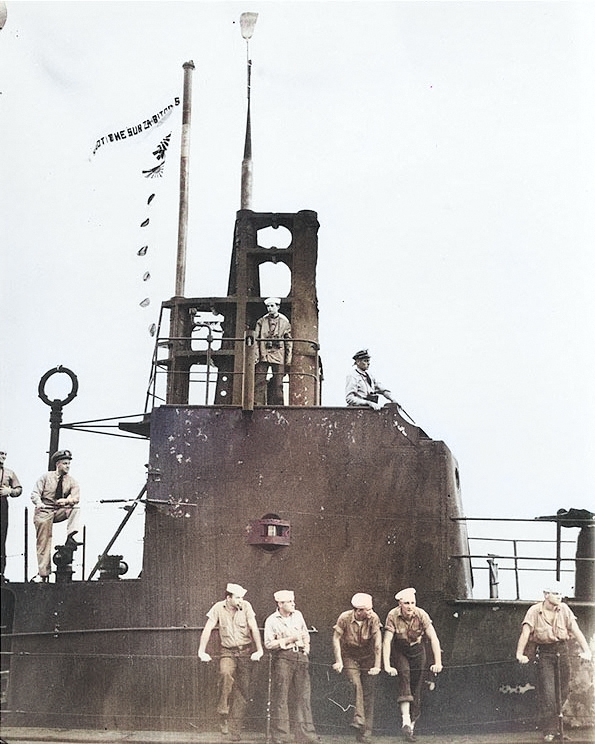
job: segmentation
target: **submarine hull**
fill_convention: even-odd
[[[139,579],[45,584],[14,584],[3,588],[3,665],[8,674],[2,717],[6,725],[104,729],[213,730],[216,724],[217,666],[199,662],[196,651],[207,610],[223,596],[228,581],[245,585],[260,626],[275,607],[273,591],[292,588],[311,632],[312,707],[319,734],[343,734],[349,730],[351,691],[346,679],[332,670],[332,627],[356,591],[370,592],[382,622],[395,603],[394,594],[406,586],[416,586],[418,603],[431,614],[442,644],[445,669],[425,698],[419,730],[440,731],[531,726],[535,710],[534,669],[515,664],[514,647],[528,602],[472,601],[470,565],[456,556],[468,553],[463,516],[457,463],[447,446],[404,420],[394,406],[381,410],[289,407],[255,409],[163,405],[152,412],[143,573]],[[383,673],[377,679],[375,732],[394,735],[400,727],[394,680]],[[269,670],[267,654],[254,666],[253,699],[249,707],[247,729],[266,732]],[[572,604],[587,638],[594,632],[592,603]],[[585,687],[575,708],[590,711],[589,693]],[[217,658],[217,637],[213,633],[209,651]]]

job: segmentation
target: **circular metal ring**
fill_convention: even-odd
[[[45,373],[40,380],[38,388],[38,395],[44,403],[51,407],[57,404],[64,406],[71,402],[76,396],[78,392],[78,379],[75,373],[71,370],[60,365],[57,366],[57,367]],[[62,400],[58,399],[50,400],[45,391],[45,386],[48,380],[55,374],[61,374],[59,373],[65,374],[69,377],[72,383],[72,389],[65,399]]]

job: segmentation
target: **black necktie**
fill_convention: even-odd
[[[55,498],[56,500],[64,498],[63,497],[63,480],[64,476],[65,475],[61,474],[58,479],[58,481],[56,489]]]

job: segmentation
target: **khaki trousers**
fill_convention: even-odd
[[[35,508],[33,521],[36,529],[36,541],[38,568],[39,575],[43,577],[50,576],[51,570],[52,531],[54,523],[62,522],[67,520],[67,534],[81,529],[80,510],[79,506],[53,508],[44,506]]]

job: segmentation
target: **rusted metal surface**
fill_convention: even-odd
[[[197,504],[197,516],[179,527],[172,525],[171,541],[179,542],[180,553],[207,577],[238,572],[264,596],[271,596],[276,584],[301,582],[304,574],[318,577],[308,585],[312,603],[317,606],[318,622],[325,606],[325,620],[332,621],[338,596],[349,597],[354,584],[367,587],[371,594],[392,596],[403,582],[415,583],[423,596],[469,597],[471,583],[466,563],[448,558],[466,546],[466,527],[449,519],[463,514],[456,478],[456,462],[444,444],[420,436],[420,430],[404,420],[395,408],[383,411],[290,407],[274,409],[256,409],[248,420],[239,409],[164,406],[153,411],[150,465],[161,472],[160,480],[149,485],[149,497],[156,500],[176,497]],[[258,549],[240,548],[247,524],[271,512],[291,521],[293,538],[291,552],[273,565]],[[143,573],[160,582],[165,579],[154,551],[146,552]],[[147,514],[147,528],[151,531],[153,518]],[[334,597],[328,593],[329,582],[334,584]]]
[[[15,601],[9,624],[15,635],[3,638],[3,651],[10,653],[10,675],[2,718],[4,726],[58,726],[63,729],[211,731],[216,727],[216,668],[198,662],[196,651],[208,603],[221,597],[221,590],[189,584],[192,591],[169,590],[145,580],[121,581],[41,585],[21,584],[2,591],[3,613]],[[531,731],[535,709],[534,668],[517,664],[512,651],[528,602],[486,602],[438,603],[430,608],[444,651],[445,666],[433,692],[426,694],[420,733],[484,732],[509,727]],[[351,693],[345,679],[332,672],[332,626],[313,622],[317,611],[307,600],[307,589],[302,587],[300,605],[313,632],[311,660],[314,718],[323,737],[348,731]],[[589,725],[593,699],[589,681],[589,665],[576,663],[577,681],[565,712],[567,728]],[[394,681],[383,673],[378,679],[375,735],[397,735],[398,715],[394,699]],[[263,735],[266,719],[267,657],[254,670],[254,702],[250,709],[249,730]],[[591,637],[595,629],[592,606],[570,603],[583,629]],[[272,607],[258,610],[259,625]]]
[[[333,673],[332,627],[355,591],[370,591],[382,621],[395,603],[394,593],[405,585],[416,585],[420,605],[430,612],[441,642],[445,668],[425,700],[419,732],[484,731],[498,725],[531,728],[535,711],[533,668],[518,665],[513,654],[528,601],[471,601],[468,566],[449,557],[467,552],[455,459],[443,442],[432,440],[390,408],[382,411],[292,407],[256,409],[248,416],[239,408],[164,406],[154,411],[151,424],[151,478],[148,485],[144,565],[142,579],[44,584],[14,584],[3,588],[3,663],[9,675],[3,723],[10,726],[54,726],[91,729],[212,731],[215,723],[217,668],[197,661],[198,642],[208,608],[223,595],[227,580],[246,586],[260,626],[274,609],[273,591],[292,587],[311,632],[312,699],[315,722],[323,737],[347,731],[350,718],[351,691],[345,678]],[[393,679],[382,673],[377,680],[376,734],[393,736],[399,731]],[[248,542],[246,529],[257,520],[276,519],[291,526],[291,543],[270,551]],[[266,724],[268,678],[266,658],[255,664],[249,730],[263,735]],[[567,710],[569,726],[587,723],[592,699],[588,672],[577,666],[577,682]],[[588,639],[595,631],[592,603],[570,603]],[[167,504],[177,499],[194,505],[186,519],[172,519]]]

